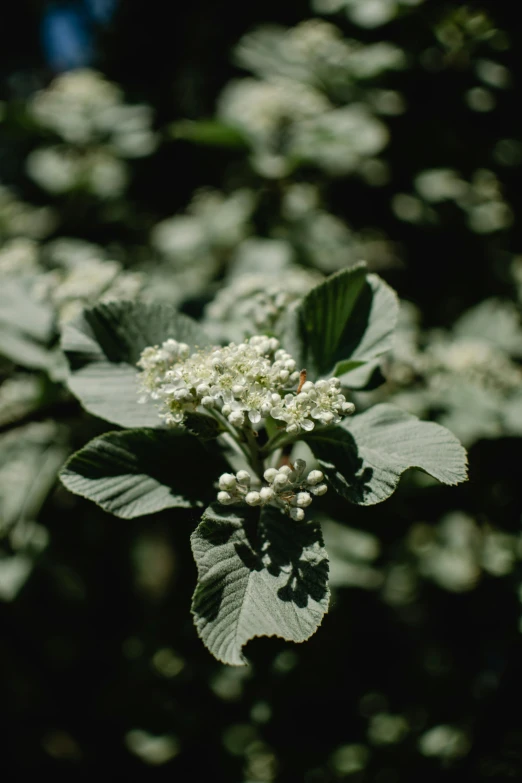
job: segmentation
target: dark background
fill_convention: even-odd
[[[339,590],[320,630],[305,646],[292,648],[279,640],[255,640],[246,648],[253,667],[237,699],[220,699],[210,686],[222,669],[197,639],[188,608],[196,576],[188,539],[197,519],[195,512],[178,513],[174,525],[168,515],[129,521],[116,519],[58,487],[44,506],[41,520],[50,530],[51,543],[17,601],[0,605],[0,759],[8,781],[32,773],[66,773],[78,780],[149,774],[157,779],[247,781],[243,758],[228,751],[222,737],[228,726],[251,723],[250,710],[259,701],[270,704],[272,719],[257,727],[258,735],[278,757],[277,781],[315,783],[343,780],[403,783],[409,781],[522,780],[522,724],[520,713],[522,648],[518,630],[517,572],[507,585],[487,576],[474,591],[459,596],[426,584],[414,612],[396,611],[362,589]],[[499,168],[491,154],[498,138],[520,138],[520,26],[515,2],[472,4],[489,12],[496,24],[509,32],[511,48],[496,57],[513,73],[513,88],[497,95],[496,111],[481,116],[463,109],[462,93],[477,81],[462,63],[433,74],[415,66],[395,79],[408,100],[409,111],[389,121],[393,141],[386,152],[394,175],[388,186],[371,190],[352,178],[339,181],[332,188],[331,209],[356,228],[370,224],[381,228],[401,249],[402,265],[383,274],[402,296],[420,305],[427,325],[448,326],[460,312],[490,295],[512,296],[506,261],[522,247],[518,217],[520,209],[520,166]],[[218,91],[239,71],[230,63],[230,50],[243,33],[263,22],[291,25],[311,16],[307,3],[266,1],[230,6],[197,0],[185,5],[152,0],[130,0],[119,5],[109,25],[96,27],[96,67],[123,87],[129,100],[145,101],[154,106],[158,128],[177,119],[211,116]],[[351,509],[349,524],[376,533],[383,544],[383,560],[394,554],[412,520],[436,521],[449,507],[496,519],[509,532],[519,531],[521,439],[504,438],[476,443],[470,452],[471,482],[459,488],[419,488],[408,480],[383,508]],[[487,239],[466,229],[459,214],[448,207],[442,224],[432,228],[401,223],[389,209],[392,193],[411,190],[412,176],[424,167],[456,167],[467,177],[479,166],[497,171],[515,216],[512,229]],[[236,153],[166,141],[152,158],[138,162],[129,198],[139,213],[158,219],[183,208],[199,185],[221,186]],[[450,723],[469,728],[473,741],[467,757],[447,765],[419,754],[414,733],[400,744],[375,748],[366,772],[342,776],[327,760],[338,745],[365,741],[366,722],[360,702],[367,693],[380,694],[375,703],[422,723],[422,709],[429,710],[428,725]],[[0,98],[16,105],[53,76],[41,39],[42,16],[50,4],[35,1],[8,4],[0,38]],[[341,21],[347,34],[365,41],[388,39],[405,48],[414,61],[433,40],[433,25],[460,3],[427,2],[418,12],[370,32]],[[7,128],[0,137],[0,179],[34,203],[46,198],[24,175],[23,162],[29,140]],[[89,213],[71,213],[61,231],[102,243],[143,241],[150,221],[111,229],[88,220]],[[161,588],[137,580],[132,552],[143,535],[170,553],[172,575]],[[137,727],[155,735],[176,734],[181,750],[173,760],[154,768],[127,748],[124,736]],[[161,648],[173,648],[185,664],[174,677],[162,676],[150,662]],[[75,446],[82,446],[97,426],[86,416],[74,420]]]

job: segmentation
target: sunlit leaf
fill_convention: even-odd
[[[192,548],[198,569],[198,583],[194,595],[192,609],[199,634],[207,647],[219,661],[234,665],[246,664],[241,648],[251,639],[258,636],[278,636],[289,641],[302,642],[314,633],[328,608],[328,562],[319,527],[315,524],[295,523],[276,509],[266,507],[261,513],[256,509],[237,507],[227,509],[216,504],[207,509],[200,524],[191,537]]]
[[[367,275],[365,264],[360,264],[335,274],[311,290],[289,316],[283,341],[288,350],[296,357],[300,366],[307,369],[310,378],[332,373],[341,377],[343,384],[355,388],[363,387],[376,368],[376,360],[391,347],[392,336],[398,313],[397,295],[376,275]]]
[[[109,512],[126,519],[159,512],[167,508],[203,506],[205,494],[224,467],[220,460],[207,453],[197,438],[167,430],[140,429],[107,433],[93,440],[70,458],[60,473],[60,479],[69,490],[93,501]],[[206,474],[203,487],[201,480],[201,474]]]
[[[421,421],[416,417],[388,404],[380,404],[361,414],[345,420],[340,426],[315,431],[306,436],[306,440],[334,489],[351,502],[364,505],[371,505],[387,499],[395,490],[402,474],[409,468],[419,468],[443,483],[452,485],[464,481],[467,476],[467,465],[466,452],[458,440],[449,430],[435,423]]]
[[[191,348],[207,346],[209,340],[196,322],[166,304],[156,305],[128,302],[109,302],[84,311],[78,319],[64,328],[62,340],[62,347],[67,357],[71,372],[68,386],[88,411],[105,420],[127,427],[159,427],[161,422],[153,402],[139,403],[137,379],[138,373],[137,362],[143,349],[148,346],[157,345],[170,338],[187,343]]]

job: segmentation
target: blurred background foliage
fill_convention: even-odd
[[[305,783],[520,779],[522,775],[520,632],[522,401],[522,239],[518,225],[522,140],[517,102],[521,71],[516,4],[385,0],[325,0],[251,3],[228,12],[208,0],[175,6],[155,0],[27,0],[11,6],[0,52],[0,637],[2,760],[8,774],[65,770],[81,781],[97,771],[250,783]],[[373,508],[346,507],[327,495],[321,516],[331,560],[332,607],[319,632],[302,648],[269,638],[248,645],[251,666],[237,670],[216,663],[198,640],[188,609],[196,575],[188,540],[197,520],[194,512],[177,511],[129,522],[112,517],[56,485],[56,471],[68,454],[107,426],[84,413],[66,391],[59,326],[95,300],[138,297],[171,301],[202,321],[217,342],[267,330],[276,333],[283,311],[323,276],[362,259],[397,289],[403,303],[396,345],[382,369],[384,383],[356,394],[357,409],[385,400],[450,427],[469,448],[471,482],[458,488],[440,487],[420,473],[408,473],[392,500]]]

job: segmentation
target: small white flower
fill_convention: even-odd
[[[242,428],[247,423],[257,425],[269,416],[284,422],[287,433],[292,435],[312,431],[317,421],[324,425],[335,424],[354,410],[340,391],[340,381],[336,378],[304,383],[300,393],[289,392],[289,388],[298,384],[300,375],[293,358],[281,348],[275,338],[256,335],[238,345],[234,344],[191,352],[187,344],[169,338],[160,346],[147,347],[142,353],[138,366],[142,371],[140,375],[140,399],[150,398],[159,403],[161,417],[169,424],[182,424],[185,412],[195,411],[200,406],[220,411],[234,427]]]

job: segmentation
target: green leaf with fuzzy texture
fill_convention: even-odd
[[[275,508],[266,507],[261,511],[247,507],[227,507],[214,504],[205,511],[201,522],[190,539],[198,570],[198,583],[194,594],[192,608],[198,633],[209,650],[218,660],[231,665],[247,664],[241,648],[251,639],[261,636],[278,636],[288,641],[303,642],[315,632],[328,608],[328,562],[319,525],[312,523],[295,523]]]
[[[51,362],[49,347],[56,335],[54,316],[51,306],[33,299],[31,288],[35,281],[32,277],[19,281],[9,280],[3,282],[0,292],[0,353],[18,365],[35,369],[46,369]]]
[[[395,490],[402,474],[409,468],[419,468],[443,483],[453,485],[463,481],[467,478],[467,465],[466,452],[458,440],[449,430],[435,423],[421,421],[416,417],[388,404],[380,404],[361,414],[345,420],[340,426],[315,431],[306,436],[306,440],[334,489],[351,502],[364,505],[376,504],[388,498]]]
[[[208,453],[196,438],[170,430],[139,429],[107,433],[93,440],[69,459],[60,473],[61,482],[72,492],[94,501],[105,510],[119,517],[129,519],[158,512],[170,508],[200,507],[204,505],[202,498],[225,467],[221,460]],[[200,479],[205,474],[205,483]]]
[[[79,318],[64,328],[62,339],[62,347],[67,357],[70,368],[69,387],[87,410],[105,420],[126,427],[159,427],[162,423],[153,402],[139,403],[137,379],[138,373],[137,362],[143,349],[148,346],[159,345],[170,337],[186,343],[192,348],[208,346],[209,340],[196,322],[167,304],[149,305],[138,302],[110,302],[85,310]]]
[[[283,339],[283,343],[296,359],[300,367],[307,369],[310,380],[322,375],[334,374],[340,377],[344,385],[354,388],[363,388],[375,370],[378,358],[390,348],[398,312],[398,302],[395,294],[377,275],[367,275],[365,264],[359,264],[333,275],[310,291],[290,314]]]

